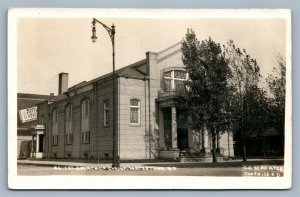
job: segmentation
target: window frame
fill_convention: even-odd
[[[66,116],[66,120],[72,120],[73,116],[72,111],[73,113],[73,109],[72,104],[67,104],[66,107],[65,112]]]
[[[81,103],[81,117],[89,117],[90,113],[90,108],[89,110],[90,106],[90,102],[89,99],[84,99]]]
[[[65,141],[66,145],[70,145],[73,144],[73,135],[74,137],[73,133],[66,133],[65,136],[66,140]]]
[[[58,146],[58,131],[59,133],[58,128],[58,109],[57,107],[53,109],[52,112],[52,122],[51,120],[52,125],[52,129],[51,134],[52,134],[51,136],[52,146]],[[54,131],[54,127],[56,127],[56,130],[54,134]]]
[[[52,121],[55,121],[56,124],[58,122],[58,108],[53,109],[53,111],[52,111]],[[54,116],[54,114],[56,115]],[[55,113],[54,113],[55,112]],[[54,118],[55,117],[55,118]]]
[[[58,146],[58,135],[52,135],[52,145],[54,146]]]
[[[130,114],[129,119],[130,119],[129,121],[131,126],[140,126],[141,124],[141,103],[140,99],[135,98],[131,98],[133,99],[130,99],[129,107],[130,111],[129,109]],[[132,120],[132,113],[131,109],[133,109],[131,108],[138,109],[138,122],[134,122],[130,121]],[[132,101],[134,100],[138,101],[138,105],[132,105],[131,102]]]
[[[90,132],[91,131],[81,131],[81,143],[86,144],[90,143],[90,137],[91,139]]]
[[[65,143],[66,145],[70,145],[73,144],[73,135],[74,137],[73,132],[73,107],[71,103],[68,103],[65,108]],[[67,124],[70,124],[71,125],[71,129],[69,132],[67,129]]]
[[[39,124],[40,125],[45,125],[44,118],[45,117],[43,113],[40,117]]]
[[[176,91],[176,85],[175,81],[187,81],[188,79],[188,74],[185,70],[179,69],[174,69],[176,68],[170,70],[166,70],[164,71],[162,77],[163,75],[163,83],[166,83],[166,80],[169,80],[170,82],[170,89],[169,87],[167,91],[167,89],[165,86],[163,90],[166,92]],[[175,75],[175,71],[184,72],[185,72],[185,78],[176,78]],[[169,76],[165,76],[165,73],[171,73],[171,74],[170,78]]]
[[[88,98],[86,98],[82,100],[81,105],[81,114],[80,125],[81,123],[80,130],[80,141],[82,144],[86,144],[90,143],[90,99]],[[83,126],[82,126],[84,118],[85,119],[87,119],[88,128],[87,130],[83,130]]]

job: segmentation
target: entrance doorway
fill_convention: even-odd
[[[178,149],[183,150],[187,150],[188,148],[188,129],[186,128],[178,128],[177,131],[177,141]]]
[[[45,135],[42,134],[38,135],[39,139],[39,148],[38,152],[43,152],[44,151],[43,148],[44,136]]]

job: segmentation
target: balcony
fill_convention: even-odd
[[[176,90],[165,91],[163,90],[159,90],[158,93],[158,99],[159,101],[164,100],[169,100],[173,99],[177,96],[178,92],[177,94]]]
[[[186,94],[186,88],[184,83],[185,79],[176,79],[178,78],[170,77],[172,78],[171,80],[166,77],[162,80],[161,88],[158,92],[158,96],[157,101],[161,103],[159,104],[162,106],[173,105],[175,101],[175,99],[181,96]],[[175,75],[173,74],[171,74],[171,76]]]

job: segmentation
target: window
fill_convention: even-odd
[[[104,126],[108,126],[109,124],[109,101],[105,101],[103,105],[104,111],[103,109],[104,115],[103,114],[104,117]]]
[[[73,138],[72,121],[72,106],[73,105],[69,104],[66,106],[65,113],[66,129],[65,134],[66,132],[65,139],[65,143],[68,144],[72,144],[73,142]]]
[[[66,116],[66,120],[71,120],[72,118],[72,105],[70,104],[68,104],[66,108],[66,114],[65,112]]]
[[[89,116],[89,100],[87,99],[83,101],[81,105],[82,113],[81,112],[82,116],[82,117],[87,116]]]
[[[41,115],[39,124],[42,125],[44,125],[44,115]]]
[[[90,141],[90,133],[89,116],[89,100],[87,99],[81,103],[81,142],[84,143],[89,143]]]
[[[185,71],[181,71],[177,70],[177,72],[175,69],[174,74],[174,78],[177,79],[184,79],[185,81],[186,77],[186,72]]]
[[[164,73],[164,77],[171,77],[172,75],[172,71],[169,71]]]
[[[173,91],[183,86],[183,82],[187,80],[187,76],[188,77],[186,72],[182,70],[171,70],[173,71],[168,71],[164,72],[163,77],[163,89],[166,93],[167,92]]]
[[[56,109],[54,110],[53,111],[53,122],[56,122],[57,124],[58,118],[58,110]]]
[[[137,99],[131,99],[130,102],[130,123],[133,124],[137,125],[140,124],[140,101]]]
[[[52,145],[58,145],[58,109],[54,109],[52,112]]]
[[[89,101],[87,100],[83,103],[85,103],[85,116],[88,116],[89,114]]]
[[[81,133],[81,142],[84,143],[89,143],[90,141],[90,131],[84,131],[82,132]]]
[[[73,142],[73,133],[66,133],[66,144],[72,144]]]
[[[52,138],[52,145],[58,145],[58,135],[53,135]]]

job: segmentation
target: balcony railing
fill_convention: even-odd
[[[161,90],[159,91],[158,92],[158,98],[161,99],[171,99],[177,96],[177,94],[176,90],[165,91]]]

